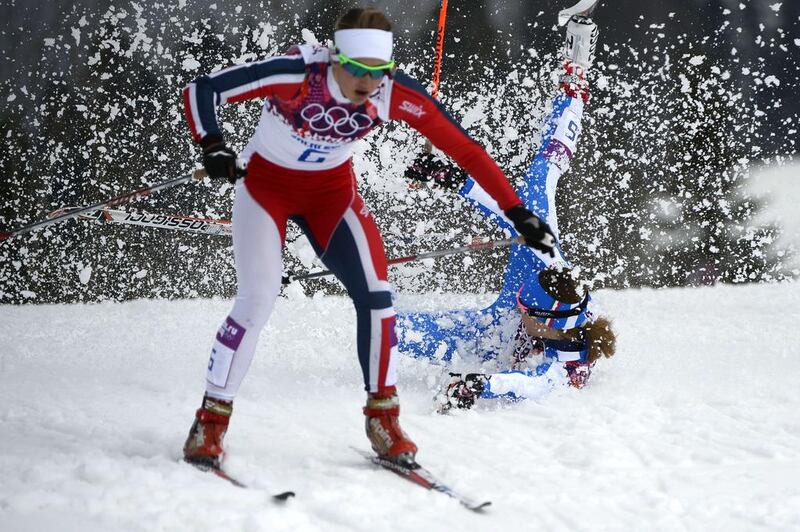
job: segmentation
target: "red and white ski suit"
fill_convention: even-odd
[[[197,79],[184,89],[186,114],[195,143],[210,135],[221,136],[215,109],[222,104],[263,97],[265,101],[258,126],[242,156],[248,158],[247,177],[237,185],[233,211],[233,238],[238,290],[233,308],[218,332],[209,364],[207,391],[212,397],[233,400],[252,359],[258,335],[268,319],[281,285],[283,248],[287,218],[301,226],[323,263],[339,278],[353,300],[357,315],[357,349],[367,392],[379,392],[396,383],[395,357],[397,349],[395,315],[382,240],[375,222],[357,190],[351,159],[355,142],[385,121],[403,119],[464,168],[505,210],[521,203],[502,170],[418,82],[398,70],[386,78],[364,104],[354,104],[344,97],[333,76],[328,48],[304,45],[294,47],[290,54],[232,67]]]

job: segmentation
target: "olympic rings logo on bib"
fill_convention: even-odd
[[[373,125],[373,120],[367,115],[363,113],[355,113],[351,114],[346,108],[339,106],[334,106],[327,109],[321,104],[316,103],[305,106],[301,112],[301,116],[312,130],[318,133],[325,133],[332,130],[337,134],[343,136],[349,136],[369,128]]]

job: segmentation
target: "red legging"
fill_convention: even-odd
[[[281,286],[283,246],[287,219],[292,219],[302,228],[321,260],[342,282],[353,301],[357,316],[357,349],[367,392],[379,392],[396,383],[396,355],[395,314],[392,304],[392,290],[387,278],[387,265],[381,236],[373,218],[356,189],[355,178],[350,161],[334,169],[314,172],[285,169],[254,154],[248,166],[248,177],[237,187],[233,213],[234,254],[237,274],[237,295],[233,308],[219,330],[212,350],[207,380],[207,390],[210,396],[230,400],[234,398],[252,360],[258,336],[268,319]]]

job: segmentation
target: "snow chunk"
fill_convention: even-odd
[[[679,78],[681,82],[681,92],[684,93],[689,93],[691,90],[691,85],[687,77],[683,74],[679,74]]]
[[[134,274],[133,277],[137,279],[141,279],[147,276],[148,270],[144,269],[142,269]]]
[[[773,75],[768,76],[764,78],[764,83],[768,86],[773,86],[777,87],[780,85],[780,81],[777,77]]]
[[[80,283],[84,285],[88,284],[92,274],[93,270],[91,266],[85,266],[79,273],[79,277]]]
[[[269,45],[270,36],[274,33],[274,28],[270,24],[266,24],[263,30],[257,39],[256,43],[260,48],[264,50],[268,49]]]
[[[197,69],[200,67],[200,63],[192,56],[187,56],[184,60],[182,64],[182,69],[185,71],[192,71]]]
[[[511,141],[518,139],[519,135],[518,130],[511,126],[503,126],[504,139]]]
[[[700,65],[705,61],[706,57],[705,55],[698,55],[700,56],[695,56],[690,59],[689,63],[694,66],[698,66]]]
[[[485,114],[482,101],[479,101],[475,106],[471,108],[466,111],[462,120],[462,125],[465,129],[470,127],[474,124],[484,120]]]
[[[301,31],[301,35],[303,39],[306,44],[316,45],[320,44],[312,31],[304,27]]]
[[[778,3],[772,4],[769,6],[773,11],[778,12],[780,9],[782,5],[782,1]]]
[[[284,287],[284,294],[288,300],[293,301],[302,300],[306,299],[303,287],[299,281],[294,281]]]

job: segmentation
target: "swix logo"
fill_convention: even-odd
[[[422,107],[407,100],[404,100],[400,106],[400,110],[407,112],[413,115],[418,118],[421,118],[426,113]]]

